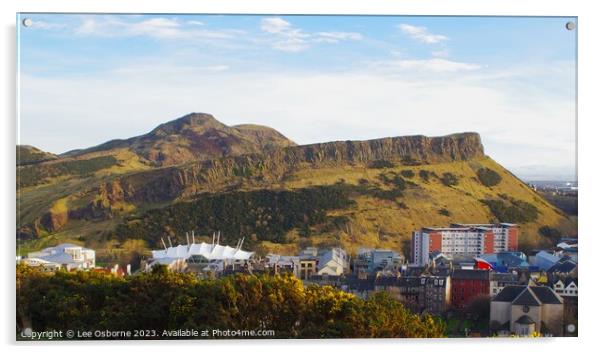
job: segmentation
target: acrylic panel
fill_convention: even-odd
[[[17,15],[17,266],[16,340],[67,340],[510,337],[577,336],[578,265],[576,112],[577,17],[554,17],[129,14],[66,14],[22,13]]]

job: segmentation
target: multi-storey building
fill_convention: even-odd
[[[458,269],[453,271],[451,278],[452,285],[451,288],[451,301],[453,306],[457,308],[462,308],[469,304],[471,301],[480,296],[490,296],[490,289],[493,271],[485,270]]]
[[[412,260],[414,264],[424,265],[429,263],[429,255],[434,252],[439,252],[449,258],[454,259],[470,258],[487,253],[496,253],[506,251],[514,251],[518,249],[518,228],[516,224],[501,223],[499,224],[453,224],[447,228],[423,228],[419,231],[415,231],[412,236]]]
[[[394,298],[402,303],[413,312],[420,313],[424,311],[434,314],[441,314],[447,311],[451,302],[451,284],[449,275],[441,276],[421,275],[423,276],[376,277],[374,284],[374,291],[386,291]]]
[[[397,252],[385,249],[360,249],[357,256],[354,260],[353,264],[355,273],[357,274],[362,272],[367,273],[375,273],[375,272],[387,269],[396,269],[400,267],[403,262],[402,256]]]

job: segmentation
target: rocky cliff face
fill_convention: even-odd
[[[214,191],[226,188],[243,179],[260,184],[264,182],[274,183],[283,179],[288,173],[305,168],[334,167],[348,165],[368,165],[372,162],[382,160],[404,165],[427,164],[468,160],[485,156],[478,133],[462,133],[440,137],[412,136],[387,138],[364,141],[341,141],[283,148],[262,154],[253,154],[200,161],[185,165],[143,172],[119,178],[120,188],[129,192],[124,195],[125,200],[136,203],[153,202],[166,202],[182,196],[188,196],[205,191]]]

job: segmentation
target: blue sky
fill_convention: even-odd
[[[33,21],[30,27],[19,26],[20,115],[19,142],[57,153],[145,133],[159,124],[193,111],[210,113],[226,124],[254,123],[272,126],[299,144],[339,140],[353,140],[412,134],[441,135],[465,131],[480,132],[488,155],[525,179],[575,179],[575,56],[576,32],[564,29],[568,18],[333,16],[97,15],[21,14]]]

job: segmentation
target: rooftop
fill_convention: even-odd
[[[546,286],[523,286],[511,285],[503,288],[501,292],[492,299],[493,302],[511,302],[515,305],[520,305],[539,306],[542,304],[563,304],[562,299],[550,288]]]

